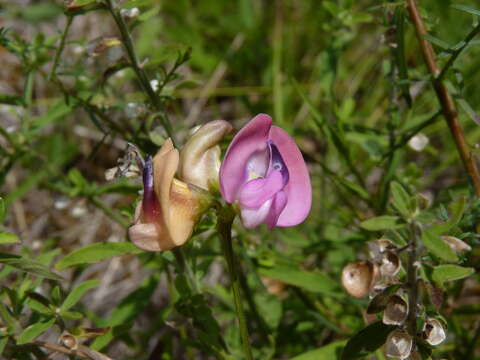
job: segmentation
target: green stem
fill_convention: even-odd
[[[185,275],[190,284],[190,287],[192,291],[196,294],[200,293],[200,290],[197,281],[193,272],[191,268],[186,260],[186,258],[182,248],[181,247],[177,247],[172,250],[173,255],[174,255],[177,262],[178,263],[180,272]]]
[[[253,360],[252,352],[249,339],[249,335],[244,312],[242,304],[240,288],[240,282],[238,274],[238,267],[236,263],[234,254],[231,234],[232,224],[236,214],[230,206],[226,206],[219,209],[217,216],[217,229],[222,241],[222,246],[227,263],[233,292],[236,313],[239,324],[244,354],[247,360]]]
[[[66,22],[65,28],[61,36],[61,38],[60,43],[55,55],[54,62],[49,76],[49,80],[56,76],[56,70],[58,66],[60,59],[62,53],[65,46],[66,38],[73,20],[73,16],[67,16],[67,24]]]
[[[141,67],[137,57],[131,36],[127,26],[119,12],[115,10],[111,0],[107,0],[106,2],[108,9],[112,16],[120,32],[125,49],[130,62],[130,64],[136,75],[142,88],[148,96],[153,107],[158,111],[163,111],[164,107],[158,96],[153,89],[147,76],[143,68]],[[175,140],[173,130],[169,120],[165,117],[161,117],[161,121],[164,128],[168,135],[172,140],[172,141],[175,146]]]
[[[417,328],[416,324],[417,318],[417,301],[418,296],[417,273],[417,268],[415,263],[417,259],[417,226],[413,221],[410,226],[410,235],[411,239],[410,246],[408,250],[407,278],[408,290],[408,300],[409,310],[407,320],[407,328],[410,335],[415,339]]]
[[[129,223],[124,217],[119,214],[115,212],[109,207],[106,205],[99,199],[95,196],[93,196],[89,198],[90,202],[98,208],[102,210],[106,215],[119,224],[124,228],[128,228],[129,224]]]

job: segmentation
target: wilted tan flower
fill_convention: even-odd
[[[359,298],[367,296],[372,288],[378,280],[379,274],[377,266],[368,261],[359,261],[361,262],[352,263],[345,266],[342,272],[342,284],[346,290],[351,296]]]
[[[384,346],[384,351],[386,356],[399,359],[405,359],[409,357],[412,350],[413,342],[412,337],[405,331],[401,329],[396,329],[391,332],[387,338],[386,342]]]

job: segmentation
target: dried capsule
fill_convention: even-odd
[[[408,313],[408,305],[406,301],[401,297],[397,295],[392,295],[389,299],[386,307],[384,311],[383,318],[382,320],[384,324],[389,325],[401,325],[406,320]]]
[[[392,251],[386,251],[383,255],[382,260],[381,258],[380,272],[382,276],[395,276],[398,272],[400,270],[401,264],[400,259],[396,253]]]
[[[369,261],[359,261],[361,262],[352,263],[345,266],[342,272],[342,284],[348,293],[353,297],[360,298],[368,295],[371,289],[375,284],[379,278],[378,267]]]
[[[396,329],[391,332],[387,338],[386,342],[384,346],[384,351],[386,356],[399,359],[405,359],[409,357],[412,350],[413,341],[411,336],[405,331],[401,329]]]
[[[434,318],[427,318],[423,328],[423,335],[426,342],[433,346],[437,345],[441,343],[446,339],[446,335],[445,330],[440,321]]]
[[[75,337],[69,334],[65,334],[61,336],[60,341],[63,345],[69,349],[74,350],[76,350],[78,346],[78,343]]]
[[[470,251],[472,250],[471,246],[466,243],[462,240],[452,236],[441,236],[442,240],[454,251],[458,253]]]
[[[375,261],[380,262],[383,256],[383,255],[386,251],[393,250],[397,248],[398,247],[389,240],[384,238],[383,238],[373,241],[369,242],[368,245],[370,255]]]

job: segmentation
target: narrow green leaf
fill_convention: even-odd
[[[300,287],[312,292],[335,296],[339,296],[340,294],[338,283],[322,272],[310,272],[302,270],[297,265],[285,264],[276,264],[275,266],[270,268],[262,267],[258,268],[261,275],[276,279],[288,284],[295,286]]]
[[[20,242],[20,241],[19,237],[15,234],[6,232],[0,232],[0,244],[8,244]]]
[[[17,327],[17,321],[14,317],[10,312],[8,308],[4,304],[0,302],[0,317],[10,330],[15,331]]]
[[[342,349],[346,343],[345,339],[340,341],[337,341],[321,347],[317,349],[303,353],[290,359],[292,360],[333,360],[340,359],[341,348]]]
[[[460,198],[450,204],[449,208],[451,215],[449,222],[452,226],[457,225],[460,221],[462,217],[466,207],[466,198],[465,196],[461,196]]]
[[[0,337],[0,356],[2,355],[8,341],[8,336],[3,336],[5,337]]]
[[[57,274],[49,270],[47,266],[33,260],[15,255],[4,253],[0,253],[0,264],[3,264],[11,266],[19,270],[39,276],[50,279],[60,281],[64,279]]]
[[[50,304],[48,299],[41,295],[34,292],[27,292],[27,294],[26,294],[28,298],[26,303],[33,310],[42,314],[49,315],[53,315],[54,311],[49,307]]]
[[[430,230],[423,231],[421,239],[424,245],[432,254],[445,261],[450,262],[455,262],[459,260],[455,252],[442,240],[440,236]]]
[[[38,322],[28,327],[21,333],[17,339],[17,344],[21,345],[30,342],[47,330],[53,326],[55,322],[55,318],[52,318],[48,320],[43,320],[42,322]]]
[[[458,4],[453,4],[455,5],[450,5],[454,8],[471,14],[476,16],[480,16],[480,10],[466,5]]]
[[[409,195],[403,187],[403,186],[396,182],[391,182],[390,187],[391,192],[393,199],[393,205],[402,215],[407,216],[411,215],[412,211],[411,200]]]
[[[77,286],[70,292],[65,300],[62,305],[61,308],[62,311],[66,311],[72,307],[83,297],[86,292],[92,288],[97,286],[100,282],[99,280],[90,280],[82,283]]]
[[[450,49],[450,45],[446,42],[433,36],[429,34],[424,34],[423,37],[430,42],[438,46],[443,49]]]
[[[60,312],[60,316],[63,318],[70,320],[80,320],[84,317],[83,316],[81,313],[77,312],[64,311],[66,312]]]
[[[385,325],[380,321],[371,324],[366,327],[349,339],[342,353],[341,360],[359,359],[372,353],[384,344],[389,333],[397,327]]]
[[[125,242],[120,242],[116,243],[98,243],[86,246],[70,253],[56,263],[56,267],[59,271],[76,265],[83,264],[94,263],[125,254],[138,254],[142,252],[131,243]]]
[[[447,264],[449,265],[440,265],[433,268],[432,279],[437,283],[441,285],[445,282],[458,280],[467,277],[471,275],[475,272],[474,268],[458,266],[459,265],[453,265]]]
[[[4,199],[0,197],[0,224],[3,223],[4,217],[5,217],[6,209],[5,203]]]
[[[395,216],[383,215],[385,216],[381,216],[375,217],[364,221],[359,225],[363,228],[370,231],[377,231],[384,230],[397,229],[403,227],[405,224],[401,222],[401,220],[399,217]]]

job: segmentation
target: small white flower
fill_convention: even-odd
[[[152,88],[155,92],[157,92],[159,88],[159,81],[156,79],[154,79],[150,81],[150,84]]]
[[[429,139],[426,135],[422,133],[418,133],[418,134],[414,136],[409,140],[408,145],[414,150],[418,152],[422,152],[429,143]]]

